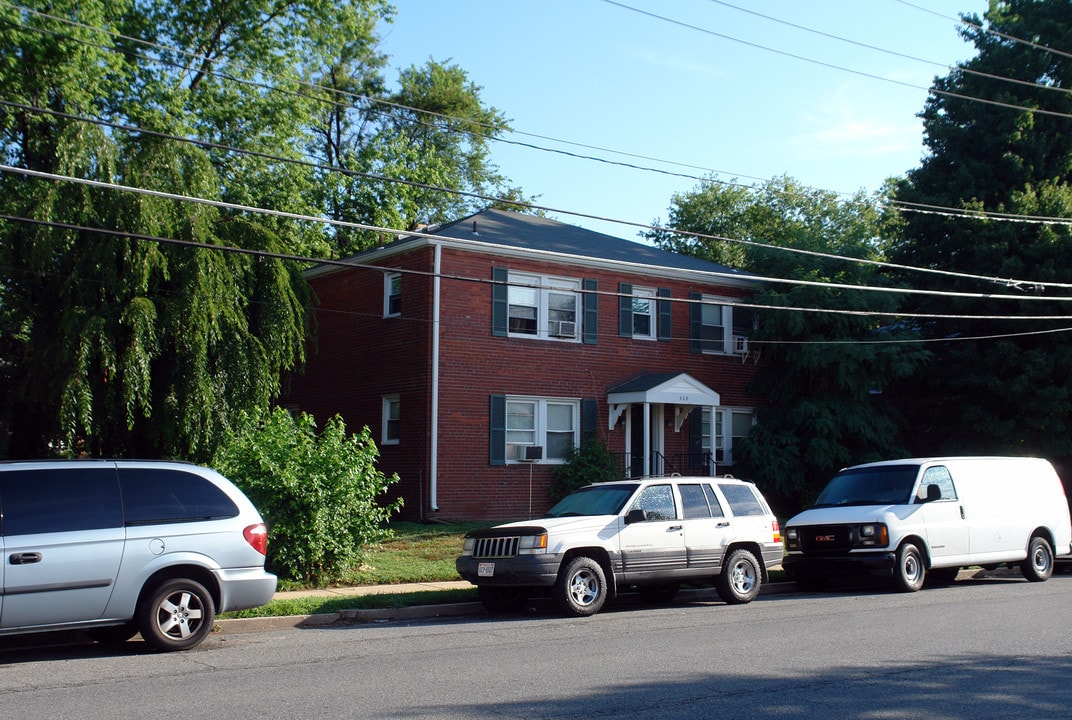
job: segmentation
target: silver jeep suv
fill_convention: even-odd
[[[645,599],[662,603],[673,599],[682,583],[714,583],[721,599],[732,604],[748,603],[757,596],[768,569],[782,562],[783,549],[778,522],[755,484],[728,477],[676,477],[619,481],[586,486],[557,503],[542,519],[508,524],[469,532],[455,566],[461,576],[477,586],[483,606],[493,613],[521,609],[533,595],[549,594],[565,614],[584,617],[598,612],[606,600],[629,586],[635,586]]]
[[[244,609],[267,603],[276,589],[276,577],[264,571],[267,531],[260,515],[247,498],[232,483],[213,470],[182,462],[92,461],[0,462],[0,548],[4,552],[0,573],[0,635],[56,630],[83,629],[99,641],[124,641],[138,633],[152,646],[163,651],[196,647],[212,630],[216,612]]]

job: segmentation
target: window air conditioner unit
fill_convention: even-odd
[[[732,338],[732,352],[735,354],[746,354],[749,352],[748,345],[748,340],[747,336],[742,336],[734,335]]]
[[[568,338],[576,338],[576,323],[571,321],[558,321],[550,323],[551,335],[555,337]]]
[[[532,445],[521,445],[516,447],[516,460],[524,462],[535,462],[543,459],[543,447]]]

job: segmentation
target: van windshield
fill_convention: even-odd
[[[613,515],[619,513],[626,502],[637,489],[638,484],[614,484],[605,486],[595,485],[583,488],[561,500],[547,512],[547,517],[586,516],[591,515]]]
[[[897,465],[865,468],[848,469],[839,473],[830,481],[817,498],[813,507],[823,507],[849,505],[875,505],[908,504],[912,502],[912,492],[919,470],[919,465]]]

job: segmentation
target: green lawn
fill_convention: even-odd
[[[464,534],[470,529],[487,526],[491,523],[428,524],[413,522],[392,522],[391,527],[394,537],[369,550],[367,560],[338,581],[338,587],[460,580],[455,568],[455,559],[461,550]],[[259,617],[332,613],[342,610],[403,607],[412,605],[471,601],[477,598],[475,588],[471,589],[332,598],[300,598],[272,601],[262,607],[231,613],[221,614],[220,618]],[[282,582],[279,590],[301,590],[305,586]]]

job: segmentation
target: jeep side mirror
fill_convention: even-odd
[[[638,522],[645,522],[649,519],[646,510],[638,508],[629,511],[625,517],[625,523],[630,524]]]

